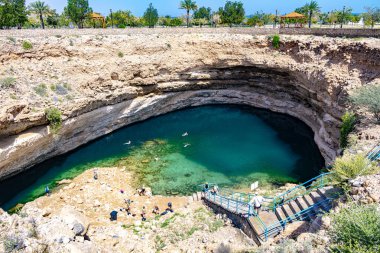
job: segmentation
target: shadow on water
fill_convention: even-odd
[[[0,206],[7,209],[20,202],[27,202],[43,194],[44,185],[54,186],[55,182],[62,179],[75,177],[88,168],[111,166],[123,164],[137,175],[140,180],[152,187],[154,194],[187,194],[194,189],[194,185],[207,181],[232,186],[238,184],[247,185],[256,180],[272,179],[271,183],[279,183],[289,181],[304,181],[318,174],[325,163],[313,139],[313,131],[301,121],[291,116],[245,106],[223,105],[213,105],[184,109],[156,117],[126,127],[91,142],[63,155],[58,156],[41,163],[30,169],[0,183]],[[182,136],[183,132],[188,132],[188,136]]]

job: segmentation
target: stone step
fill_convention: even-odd
[[[314,204],[315,203],[313,199],[308,195],[303,195],[302,197],[307,205],[308,207]]]
[[[313,199],[314,203],[316,203],[322,201],[326,199],[323,195],[321,195],[315,191],[311,192],[310,191],[309,196]]]
[[[291,209],[288,204],[286,204],[282,206],[282,210],[285,215],[288,219],[288,217],[293,217],[294,215],[293,211]],[[289,222],[291,222],[294,220],[290,219]]]
[[[320,194],[316,191],[314,192],[312,192],[309,194],[312,199],[313,199],[315,203],[320,202],[326,200],[326,197],[325,196]],[[330,202],[323,202],[320,207],[321,208],[325,211],[329,211],[331,208],[330,204],[328,203]]]
[[[332,186],[326,186],[328,187],[324,187],[316,190],[321,195],[322,195],[327,198],[331,198],[333,199],[340,195],[341,191],[339,189],[335,188]]]
[[[308,208],[308,204],[306,203],[302,197],[300,197],[295,200],[295,201],[298,206],[302,211]],[[311,213],[306,213],[303,218],[306,220],[310,220],[312,218],[310,214]]]
[[[275,214],[277,218],[281,223],[282,227],[285,228],[286,223],[282,222],[286,219],[286,216],[281,207],[277,207],[275,211]]]
[[[292,211],[294,214],[298,213],[302,211],[298,205],[297,205],[296,201],[291,201],[290,203],[289,201],[289,206]],[[297,219],[299,220],[303,220],[306,215],[300,214],[302,215],[297,215]]]

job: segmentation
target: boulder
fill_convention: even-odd
[[[45,238],[48,244],[51,244],[55,242],[63,243],[74,239],[75,235],[73,231],[57,217],[55,217],[51,219],[50,218],[49,222],[41,224],[37,227],[38,233],[38,234],[41,238]]]
[[[73,181],[68,179],[64,179],[62,180],[57,182],[59,186],[60,185],[65,184],[69,184]]]
[[[83,234],[85,230],[84,226],[80,223],[76,223],[74,224],[72,229],[75,235],[81,235]]]
[[[310,226],[309,231],[309,232],[314,233],[320,230],[328,230],[331,225],[331,218],[327,216],[318,216],[312,223]]]
[[[81,227],[77,224],[80,224],[83,228],[81,232],[80,235],[84,235],[85,231],[86,232],[89,225],[88,219],[81,213],[70,206],[64,206],[61,210],[59,216],[62,220],[70,229],[74,229],[75,225],[77,230]],[[75,234],[75,235],[79,235],[80,234]]]

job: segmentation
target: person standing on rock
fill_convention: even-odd
[[[96,180],[98,179],[98,175],[97,170],[94,170],[93,174],[94,173],[93,177],[95,181]]]
[[[50,196],[50,190],[48,185],[46,185],[45,190],[46,195],[49,196]]]
[[[264,203],[264,198],[262,196],[256,195],[255,195],[250,202],[251,206],[252,204],[257,215],[259,214],[259,209],[260,211],[263,201]]]
[[[124,200],[126,204],[126,209],[127,215],[132,215],[131,210],[131,202],[134,202],[129,199],[126,199]]]
[[[142,221],[146,221],[146,215],[145,206],[143,206],[141,215],[142,219]]]

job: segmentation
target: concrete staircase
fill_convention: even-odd
[[[227,214],[235,224],[239,227],[259,245],[264,241],[281,233],[289,223],[293,223],[299,221],[312,221],[319,213],[328,212],[332,207],[332,200],[338,197],[340,191],[330,186],[318,188],[307,191],[301,195],[285,201],[286,202],[274,205],[277,208],[263,210],[257,215],[251,205],[245,201],[231,197],[232,195],[223,196],[219,194],[210,194],[210,192],[202,194],[206,204],[216,211],[214,212]]]

